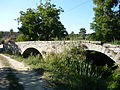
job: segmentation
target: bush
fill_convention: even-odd
[[[77,90],[81,88],[81,90],[88,90],[86,89],[93,90],[106,90],[107,86],[107,84],[104,77],[102,76],[104,76],[106,72],[111,72],[106,66],[104,67],[98,67],[92,64],[92,62],[87,61],[86,58],[85,52],[81,47],[79,48],[75,47],[70,50],[66,50],[65,52],[60,55],[49,55],[45,60],[45,62],[47,66],[46,68],[49,68],[51,71],[51,75],[48,79],[55,83],[54,84],[59,86],[63,85],[64,89],[72,89]]]
[[[115,70],[113,74],[109,77],[108,77],[107,81],[108,87],[109,90],[120,90],[120,68],[119,68]]]
[[[26,34],[26,36],[23,34],[19,34],[21,35],[17,36],[16,41],[19,41],[17,42],[22,41],[29,41],[29,38]]]
[[[44,62],[42,58],[41,59],[39,55],[34,56],[32,55],[28,57],[24,62],[31,66],[32,69],[38,69],[43,67],[43,65],[42,65]]]

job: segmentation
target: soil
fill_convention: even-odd
[[[38,75],[35,71],[31,70],[29,66],[26,65],[22,62],[20,62],[10,58],[11,57],[6,56],[2,54],[0,54],[0,90],[8,90],[9,84],[9,82],[6,78],[7,73],[5,72],[5,68],[11,68],[12,72],[15,74],[18,79],[18,83],[24,87],[25,88],[21,90],[53,90],[52,88],[48,87],[48,85],[45,79],[43,78],[41,77],[43,76]],[[16,90],[15,88],[14,90]]]

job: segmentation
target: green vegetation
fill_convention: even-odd
[[[119,90],[120,86],[120,70],[111,70],[113,69],[106,67],[108,66],[98,66],[94,65],[94,63],[88,60],[87,61],[86,55],[86,51],[85,51],[80,47],[74,47],[69,50],[65,50],[64,53],[59,54],[55,53],[51,53],[44,59],[40,59],[39,55],[37,56],[31,56],[27,58],[22,60],[23,61],[27,64],[31,66],[32,70],[33,69],[42,75],[44,74],[44,75],[47,79],[51,86],[59,89],[66,90],[80,90],[78,89],[85,90],[87,89],[92,90],[110,90],[108,89],[113,90],[111,89]],[[21,57],[18,59],[22,59]]]
[[[80,30],[79,34],[83,40],[85,39],[86,31],[86,29],[84,28],[80,28]]]
[[[120,88],[120,68],[116,69],[112,75],[107,78],[108,90],[119,90]]]
[[[1,42],[7,39],[15,40],[19,33],[13,31],[13,29],[9,30],[11,31],[3,31],[5,32],[1,31],[0,32],[0,42]]]
[[[97,66],[95,65],[91,62],[87,60],[86,61],[86,57],[85,53],[86,53],[83,49],[79,48],[71,48],[73,49],[64,52],[63,54],[59,55],[60,54],[52,56],[54,55],[47,56],[49,57],[45,59],[45,66],[47,66],[46,69],[48,69],[52,72],[50,72],[49,80],[54,83],[53,86],[57,86],[62,89],[69,90],[80,90],[78,89],[85,90],[89,89],[92,90],[103,90],[116,88],[116,89],[119,88],[119,84],[118,81],[120,73],[114,74],[114,71],[113,71],[109,68],[106,66]],[[116,78],[115,80],[114,75],[118,76]]]
[[[84,28],[80,28],[80,30],[78,34],[76,34],[72,31],[69,35],[68,33],[68,36],[65,37],[64,40],[89,40],[88,37],[89,39],[88,35],[90,34],[86,34],[86,29]]]
[[[120,44],[120,40],[114,40],[116,41],[108,42],[111,44]]]
[[[64,37],[68,34],[65,28],[64,29],[64,25],[60,22],[60,18],[59,16],[61,12],[62,12],[64,11],[60,8],[58,8],[57,10],[56,5],[50,3],[50,0],[47,0],[44,5],[41,1],[40,4],[37,8],[38,9],[32,9],[30,8],[25,11],[27,12],[22,11],[20,12],[20,16],[17,20],[19,24],[20,22],[22,26],[18,28],[20,33],[23,34],[29,38],[25,39],[25,40],[29,39],[27,40],[54,40],[52,39],[56,38],[60,39]],[[23,35],[18,37],[17,38],[18,41],[25,38],[22,37],[24,37]]]
[[[64,26],[60,21],[60,19],[59,14],[64,11],[60,8],[56,8],[56,5],[50,3],[50,0],[47,0],[44,5],[42,2],[41,2],[37,9],[32,9],[30,8],[25,11],[27,12],[21,11],[20,13],[20,17],[16,20],[22,25],[19,29],[20,34],[15,41],[41,40],[64,40],[62,39],[69,40],[78,40],[85,39],[96,40],[106,42],[110,42],[113,44],[120,44],[120,11],[119,0],[93,0],[94,4],[96,5],[94,9],[95,13],[95,15],[93,23],[91,23],[91,27],[95,32],[91,34],[86,34],[86,32],[85,28],[81,28],[79,34],[74,34],[74,32],[70,32],[69,36]],[[45,59],[39,57],[41,56],[32,56],[32,55],[25,59],[21,57],[17,56],[12,56],[20,61],[22,61],[31,66],[32,69],[38,72],[42,75],[44,71],[45,72],[44,74],[50,83],[52,87],[63,90],[80,90],[78,89],[85,90],[120,90],[120,69],[116,69],[114,70],[106,65],[102,66],[98,66],[94,64],[94,60],[91,59],[86,57],[86,51],[84,51],[82,47],[74,47],[69,50],[65,50],[64,52],[60,54],[54,53],[51,52]],[[13,30],[10,30],[10,34],[13,34]],[[91,53],[91,55],[95,55],[95,53]],[[2,32],[0,34],[1,35],[4,33]],[[94,59],[97,59],[97,55],[96,58]]]
[[[51,72],[49,73],[51,73],[50,77],[48,77],[50,81],[54,83],[52,84],[55,85],[64,90],[64,89],[69,90],[77,90],[79,89],[84,90],[91,89],[93,90],[98,89],[102,88],[100,89],[105,89],[106,87],[106,82],[105,84],[104,79],[100,78],[102,77],[101,71],[90,62],[86,61],[85,51],[82,49],[80,47],[78,51],[78,48],[73,48],[70,50],[66,51],[61,55],[54,55],[56,56],[50,55],[47,59],[46,57],[45,61],[47,65],[47,68],[49,68]],[[100,83],[101,82],[103,83]]]
[[[29,38],[26,34],[26,36],[23,34],[19,34],[21,35],[17,36],[16,41],[19,41],[17,42],[22,41],[28,41],[29,39]]]
[[[119,4],[120,0],[93,0],[93,4],[94,3],[96,7],[94,8],[93,9],[95,13],[95,16],[93,20],[94,20],[92,24],[91,22],[91,28],[96,32],[92,34],[92,38],[93,40],[97,40],[101,41],[110,42],[116,40],[120,40],[120,6]]]

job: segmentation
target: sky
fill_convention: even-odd
[[[94,0],[52,0],[50,1],[58,7],[63,7],[61,8],[65,11],[60,15],[60,20],[65,27],[69,34],[70,33],[73,31],[75,32],[73,33],[78,33],[80,30],[80,28],[85,28],[87,31],[87,33],[91,33],[93,32],[90,28],[90,23],[92,23],[94,15],[93,8],[94,6],[92,1]],[[35,8],[39,5],[39,1],[41,0],[0,0],[0,31],[10,31],[10,29],[12,29],[16,32],[19,30],[17,29],[18,25],[17,21],[14,20],[16,19],[20,16],[19,12],[22,11],[26,11],[27,8],[32,8],[37,9]]]

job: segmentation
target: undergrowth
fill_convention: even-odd
[[[44,74],[44,75],[49,82],[51,86],[59,90],[119,90],[120,88],[120,70],[114,70],[114,71],[106,66],[97,66],[93,64],[93,63],[86,59],[86,52],[80,47],[74,47],[69,50],[65,50],[63,53],[59,54],[50,54],[45,58],[44,59],[39,57],[39,55],[37,56],[31,56],[25,59],[21,59],[23,58],[21,57],[18,58],[23,60],[19,60],[19,61],[23,61],[27,64],[31,66],[31,68],[38,72],[42,75]],[[45,72],[47,73],[44,73]]]
[[[120,44],[120,40],[114,40],[116,41],[108,42],[111,44]]]

